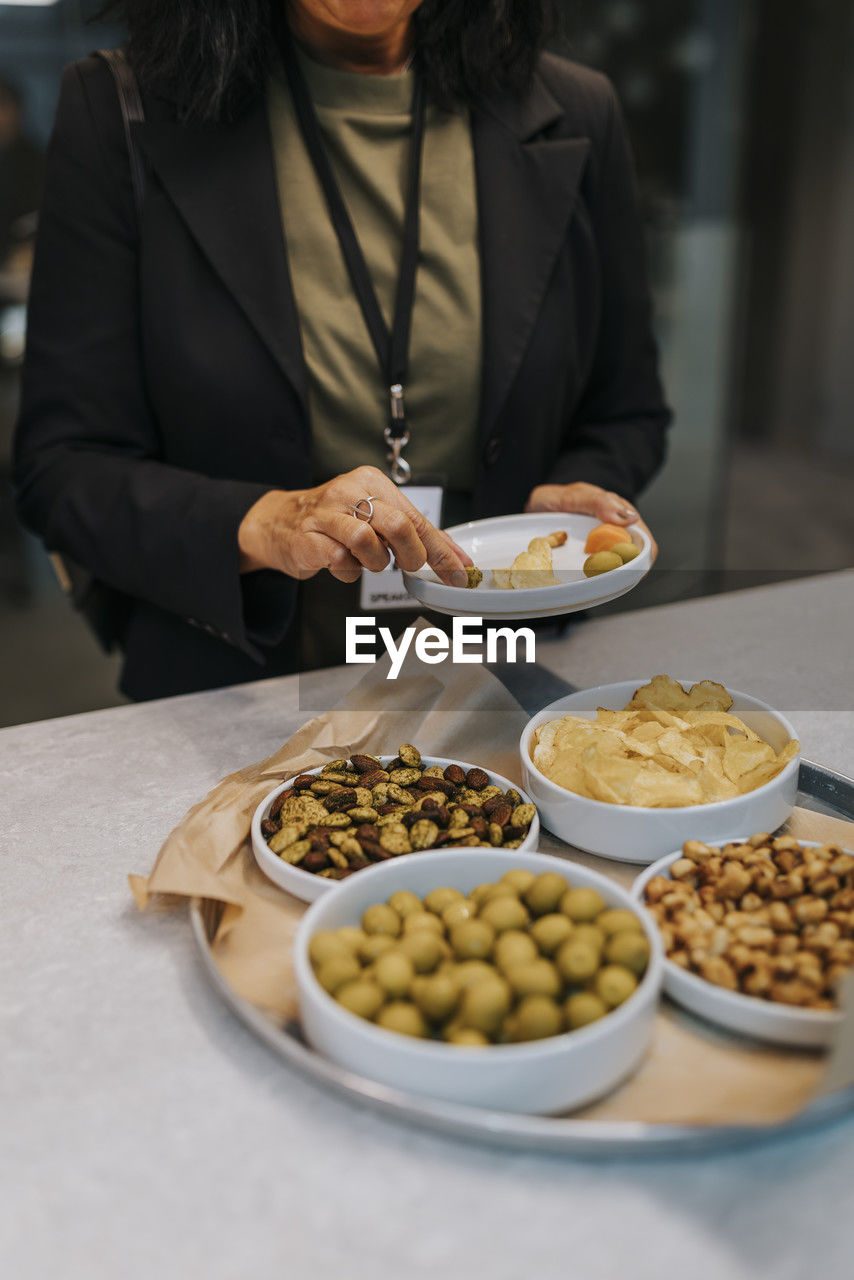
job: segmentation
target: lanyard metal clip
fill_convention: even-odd
[[[411,479],[411,467],[403,457],[402,452],[410,440],[410,434],[406,424],[406,417],[403,393],[403,386],[398,382],[389,387],[389,400],[390,416],[389,425],[385,428],[384,437],[389,449],[387,456],[392,480],[401,487]]]

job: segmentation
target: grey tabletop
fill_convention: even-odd
[[[850,1276],[854,1231],[848,1205],[854,1173],[854,1119],[772,1144],[707,1157],[592,1163],[483,1148],[425,1134],[360,1111],[292,1073],[232,1017],[206,983],[183,912],[140,916],[131,900],[125,873],[147,870],[162,839],[185,811],[225,773],[278,747],[323,697],[327,706],[352,683],[353,672],[328,673],[318,685],[289,679],[13,728],[0,733],[3,808],[0,1015],[3,1030],[0,1081],[0,1269],[10,1277],[164,1278],[329,1277],[383,1278],[486,1275],[498,1280],[632,1277],[638,1280],[686,1271],[696,1280],[799,1280],[818,1265],[825,1280]],[[807,755],[841,772],[854,773],[854,694],[850,674],[854,572],[580,623],[563,640],[539,646],[539,661],[579,686],[666,671],[695,679],[710,676],[768,700],[795,720]]]

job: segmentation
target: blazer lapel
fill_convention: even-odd
[[[208,261],[221,278],[294,387],[305,409],[307,405],[307,372],[302,352],[299,324],[285,248],[266,109],[260,98],[234,123],[195,131],[168,120],[150,120],[140,127],[139,138],[153,168]]]
[[[490,434],[524,355],[557,255],[565,235],[590,146],[588,138],[542,137],[545,130],[559,122],[564,112],[539,77],[525,102],[507,98],[495,99],[473,113],[472,122],[479,210],[483,309],[483,377],[480,425],[484,438]]]

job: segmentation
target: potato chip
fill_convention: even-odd
[[[510,569],[492,569],[492,586],[501,589],[525,589],[544,586],[559,585],[559,579],[553,574],[552,548],[564,544],[567,539],[566,532],[560,531],[541,537],[535,537],[529,542],[527,550],[516,556]]]
[[[637,691],[623,710],[598,709],[595,720],[569,715],[539,727],[532,753],[533,763],[554,782],[572,792],[607,803],[662,808],[709,803],[744,794],[772,779],[799,753],[799,743],[791,739],[779,753],[730,710],[734,701],[724,686],[706,679],[686,690],[668,676],[658,676]]]

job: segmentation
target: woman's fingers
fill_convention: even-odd
[[[426,549],[408,513],[396,506],[391,505],[383,500],[377,499],[374,503],[374,512],[370,525],[389,547],[399,568],[409,571],[416,571],[424,565],[428,558]]]
[[[359,565],[373,572],[380,572],[389,564],[389,552],[370,523],[349,513],[345,513],[328,504],[322,504],[314,514],[314,524],[318,530],[342,546]]]
[[[618,494],[587,483],[577,483],[568,485],[541,485],[532,491],[525,509],[530,512],[543,511],[562,511],[590,515],[605,523],[628,525],[640,519],[636,508]]]
[[[341,543],[323,533],[315,532],[303,533],[300,551],[300,566],[296,576],[303,579],[311,577],[323,569],[327,569],[334,577],[343,582],[354,582],[361,576],[362,566]]]
[[[449,585],[466,586],[465,565],[471,563],[470,558],[445,534],[424,517],[407,497],[405,491],[377,469],[372,467],[360,467],[350,474],[349,478],[368,493],[376,496],[408,517],[424,549],[427,562],[440,578]]]

